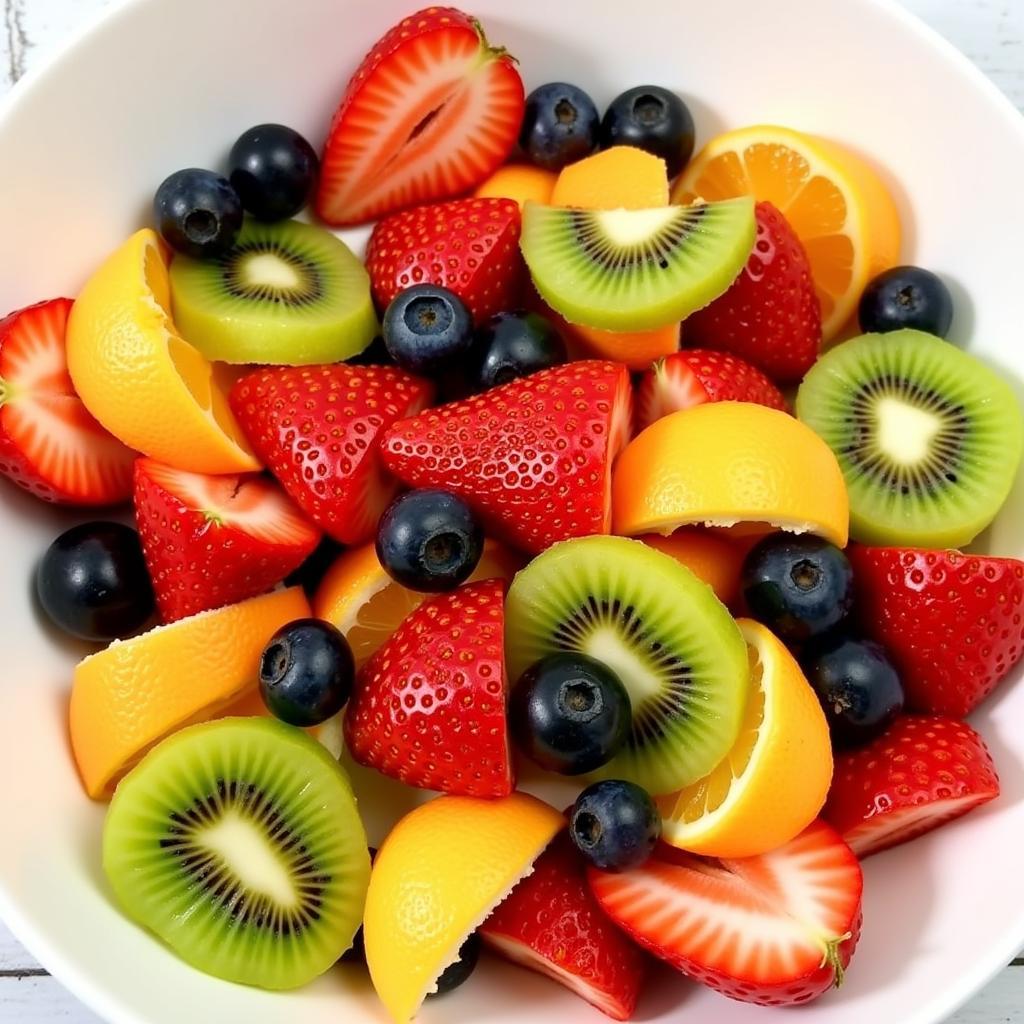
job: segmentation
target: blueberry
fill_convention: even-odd
[[[282,627],[273,635],[262,653],[259,669],[260,690],[266,706],[277,718],[291,725],[310,727],[320,724],[339,712],[345,705],[351,693],[355,673],[353,656],[347,641],[338,629],[326,621],[309,618],[296,620]]]
[[[303,563],[286,578],[285,586],[302,586],[308,596],[312,596],[319,587],[328,571],[344,550],[341,544],[325,534],[318,545]]]
[[[806,675],[818,696],[828,720],[834,743],[838,746],[852,746],[864,744],[880,735],[903,709],[904,691],[898,675],[882,647],[877,643],[840,636],[831,636],[815,642],[804,651],[803,666]]]
[[[136,633],[154,614],[154,596],[138,533],[133,529],[120,523],[99,521],[76,526],[62,534],[50,545],[37,568],[36,587],[42,609],[60,629],[82,639],[104,643]]]
[[[539,314],[524,312],[496,313],[475,332],[474,352],[477,363],[476,378],[477,389],[482,391],[567,361],[567,351],[560,334],[548,320]]]
[[[556,171],[589,155],[597,146],[599,130],[599,115],[593,100],[580,89],[568,83],[555,82],[540,86],[527,96],[519,140],[520,146],[533,163],[549,170]]]
[[[318,158],[314,149],[304,137],[292,129],[280,124],[262,124],[248,130],[240,136],[231,149],[228,162],[230,183],[237,193],[245,210],[261,221],[275,221],[290,218],[300,211],[308,201],[314,185],[318,169]]]
[[[444,287],[428,284],[419,284],[406,289],[397,295],[388,306],[383,319],[383,336],[388,353],[397,365],[411,373],[429,375],[446,370],[467,356],[473,343],[473,323],[469,312],[459,297]]]
[[[228,180],[211,171],[192,168],[178,171],[166,178],[154,196],[154,212],[159,231],[170,246],[178,252],[198,259],[210,259],[225,255],[232,247],[244,220],[241,200]]]
[[[640,865],[649,858],[661,833],[661,818],[651,796],[635,783],[621,780],[608,780],[593,784],[582,792],[571,810],[569,830],[572,841],[587,860],[597,868],[608,871],[621,871]]]
[[[899,266],[883,272],[871,281],[862,294],[858,312],[861,329],[866,332],[887,332],[904,328],[913,328],[944,338],[949,332],[953,315],[953,300],[948,288],[938,276],[925,269],[913,266]]]
[[[576,775],[592,771],[607,763],[621,748],[630,731],[631,709],[629,695],[618,676],[601,662],[579,653],[561,653],[548,656],[535,663],[521,676],[512,693],[510,705],[510,724],[512,733],[523,752],[544,769],[566,775]]]
[[[484,535],[476,516],[463,500],[447,491],[436,489],[419,489],[400,495],[385,510],[378,525],[376,550],[380,563],[391,577],[407,588],[423,592],[441,592],[455,589],[472,574],[482,554]]]
[[[601,144],[604,149],[618,145],[633,146],[658,156],[665,161],[669,178],[675,177],[686,165],[692,155],[695,143],[695,124],[689,109],[679,96],[662,87],[645,85],[627,90],[614,99],[606,111],[601,123]]]
[[[779,532],[760,541],[748,554],[743,565],[741,580],[743,594],[752,616],[787,642],[798,643],[822,634],[840,624],[850,612],[853,602],[853,573],[848,560],[841,550],[828,542],[810,535],[796,536]]]
[[[444,995],[461,986],[472,974],[477,964],[481,948],[481,940],[479,934],[475,932],[468,937],[459,950],[458,959],[444,970],[438,979],[436,990],[432,995]]]

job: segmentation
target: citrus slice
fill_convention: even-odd
[[[232,381],[229,373],[209,362],[178,334],[169,314],[170,296],[167,250],[153,230],[143,229],[131,236],[89,279],[72,309],[67,328],[68,369],[79,396],[95,418],[124,444],[175,468],[204,473],[237,473],[261,468],[227,404],[226,392]]]
[[[739,595],[740,574],[745,554],[744,546],[700,528],[684,528],[668,536],[648,535],[637,538],[646,544],[672,557],[704,582],[709,585],[723,604],[730,605]]]
[[[380,564],[373,542],[344,552],[328,571],[313,600],[314,615],[334,624],[348,639],[358,668],[365,663],[408,616],[430,595],[410,590],[393,581]],[[478,564],[467,583],[496,577],[510,580],[524,562],[517,553],[493,540],[487,540]]]
[[[772,203],[786,217],[806,249],[822,311],[824,340],[835,337],[853,314],[865,285],[882,270],[897,265],[902,229],[893,199],[875,170],[844,147],[818,137],[780,126],[758,125],[721,134],[710,141],[688,166],[673,189],[673,203],[688,203],[699,197],[709,202],[747,195]]]
[[[435,990],[438,976],[457,959],[460,946],[521,879],[529,873],[535,860],[565,823],[559,812],[528,794],[516,793],[497,800],[443,795],[405,815],[390,833],[374,861],[364,915],[364,939],[367,965],[376,991],[396,1024],[406,1024],[414,1015],[427,995]]]
[[[815,819],[825,802],[832,777],[833,765],[828,725],[816,695],[789,651],[767,628],[751,620],[741,619],[738,624],[746,641],[751,665],[751,690],[739,738],[726,758],[706,777],[676,793],[655,799],[663,818],[663,839],[675,847],[711,857],[740,858],[762,855],[793,840]]]
[[[723,402],[705,404],[677,412],[655,422],[630,442],[618,458],[612,479],[613,533],[628,536],[656,533],[667,536],[683,525],[732,526],[741,523],[760,523],[797,533],[812,532],[843,548],[848,541],[849,502],[845,483],[835,455],[813,431],[788,414],[753,403]]]
[[[183,619],[126,641],[116,641],[103,650],[82,660],[75,669],[70,704],[70,733],[73,752],[87,793],[94,798],[108,796],[121,776],[155,743],[183,726],[214,717],[256,683],[260,656],[267,641],[278,628],[296,619],[309,616],[310,609],[301,588],[291,588]]]
[[[509,164],[500,168],[474,191],[474,196],[478,198],[507,198],[516,201],[522,209],[527,201],[550,203],[557,176],[554,172],[530,165],[522,164]]]

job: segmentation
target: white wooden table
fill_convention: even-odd
[[[1024,112],[1024,0],[900,0],[949,39],[979,65]],[[45,56],[50,47],[73,32],[96,11],[114,0],[1,0],[5,14],[0,29],[0,94],[4,93],[19,76]],[[95,1024],[99,1020],[37,965],[0,922],[0,1023],[5,1024],[53,1024]],[[949,1024],[1024,1024],[1024,957],[1008,967],[984,992],[950,1020]]]

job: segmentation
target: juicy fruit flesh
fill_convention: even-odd
[[[548,201],[550,205],[605,210],[667,207],[669,203],[669,191],[666,165],[663,160],[644,151],[630,146],[615,146],[569,165],[561,171]]]

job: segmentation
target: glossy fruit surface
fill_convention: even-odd
[[[162,182],[154,197],[154,214],[161,236],[176,251],[197,259],[212,259],[224,255],[232,246],[242,226],[243,214],[240,198],[228,180],[212,171],[192,168],[175,172]]]
[[[234,144],[228,157],[229,179],[245,210],[260,220],[269,221],[287,219],[300,212],[310,198],[316,179],[319,163],[315,150],[305,138],[293,129],[279,124],[262,124],[245,131]]]
[[[661,819],[653,800],[645,790],[633,783],[621,780],[608,779],[592,784],[580,794],[570,813],[569,834],[576,848],[594,867],[607,871],[622,871],[642,865],[650,856],[661,833]]]
[[[520,146],[533,163],[547,170],[557,170],[588,155],[596,147],[600,127],[599,114],[592,100],[582,89],[565,82],[553,82],[537,87],[526,98],[519,138]]]
[[[669,178],[674,178],[688,162],[693,152],[695,141],[695,125],[692,115],[683,100],[670,90],[657,86],[640,85],[627,90],[616,97],[606,110],[601,123],[600,134],[601,145],[606,148],[617,145],[633,146],[656,155],[665,161]]]
[[[924,268],[912,266],[898,266],[885,271],[870,282],[862,295],[858,309],[859,323],[863,332],[884,332],[906,328],[912,328],[943,337],[947,335],[951,326],[954,310],[952,297],[948,288],[939,276]]]

